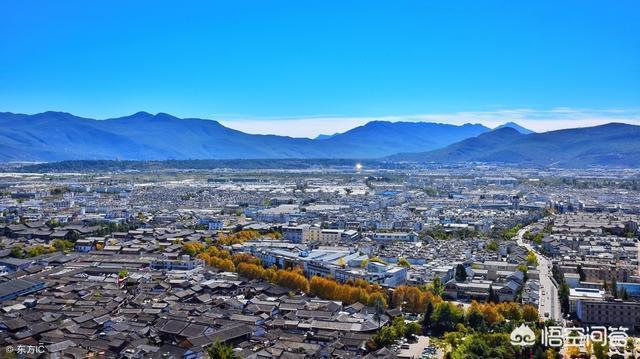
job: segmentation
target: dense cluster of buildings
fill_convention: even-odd
[[[205,261],[185,253],[183,244],[194,242],[209,245],[222,236],[242,230],[279,236],[261,236],[222,247],[232,253],[247,253],[259,258],[265,267],[300,268],[306,277],[323,276],[342,282],[360,280],[379,285],[390,293],[400,285],[424,286],[440,280],[445,298],[459,303],[492,300],[538,304],[542,296],[538,263],[532,263],[528,250],[501,234],[519,224],[527,224],[537,248],[554,262],[569,287],[570,311],[583,323],[638,324],[640,287],[638,273],[638,213],[632,200],[613,207],[589,191],[567,190],[560,185],[543,185],[546,171],[515,169],[498,178],[493,168],[480,166],[470,170],[454,169],[399,175],[391,173],[355,174],[315,172],[234,172],[158,174],[157,179],[138,174],[82,175],[6,175],[0,179],[0,342],[12,344],[43,344],[52,356],[86,357],[90,352],[129,358],[198,358],[216,340],[233,346],[238,356],[245,358],[360,357],[377,355],[366,350],[365,343],[392,317],[404,314],[398,309],[388,309],[381,315],[367,305],[323,300],[260,280],[252,280],[208,266]],[[382,350],[377,357],[393,357],[398,353]]]
[[[640,283],[638,255],[640,251],[637,235],[640,216],[617,211],[612,213],[605,211],[586,212],[581,211],[560,214],[553,217],[546,225],[537,227],[534,232],[540,232],[538,247],[551,258],[554,265],[562,275],[562,279],[569,289],[569,311],[576,319],[585,324],[620,325],[636,331],[640,328]]]

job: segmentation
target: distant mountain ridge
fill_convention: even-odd
[[[213,120],[189,118],[181,119],[165,113],[152,114],[145,112],[139,112],[132,115],[113,119],[97,120],[75,116],[68,113],[51,111],[32,115],[8,113],[0,113],[0,161],[45,161],[118,159],[127,160],[216,159],[323,158],[378,158],[401,152],[414,152],[436,149],[491,130],[479,124],[452,125],[433,123],[376,121],[321,140],[271,135],[253,135],[228,128]]]
[[[640,167],[640,126],[618,123],[611,123],[592,127],[568,129],[539,133],[523,134],[510,127],[503,127],[450,145],[443,148],[426,152],[400,154],[387,157],[390,161],[406,161],[448,163],[477,162],[498,163],[525,165],[569,167],[604,166],[627,167]]]
[[[324,134],[320,134],[315,137],[314,140],[324,140],[332,137],[340,133],[335,133],[331,135]]]
[[[535,132],[519,125],[519,124],[512,122],[508,122],[506,123],[501,125],[493,129],[495,130],[507,127],[512,128],[523,134],[528,134],[535,133]]]

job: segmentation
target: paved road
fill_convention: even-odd
[[[553,319],[560,322],[562,318],[560,304],[557,287],[552,283],[551,260],[539,253],[523,238],[524,234],[530,227],[524,227],[517,233],[517,241],[518,245],[523,246],[535,253],[538,261],[538,269],[540,276],[540,286],[539,311],[540,317],[544,320],[549,319]]]

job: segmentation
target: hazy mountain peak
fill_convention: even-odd
[[[480,135],[481,136],[489,137],[499,135],[515,135],[515,136],[523,134],[522,132],[517,129],[510,126],[505,126],[503,127],[498,127],[491,131]]]
[[[320,134],[313,138],[315,140],[323,140],[328,139],[339,134],[339,133],[336,132],[336,133],[330,135],[328,134]]]
[[[509,121],[493,129],[495,130],[507,127],[514,129],[522,134],[528,134],[535,133],[535,132],[524,127],[514,122],[510,121]]]
[[[75,118],[79,119],[80,117],[75,116],[69,113],[60,111],[47,111],[40,113],[32,115],[39,118],[58,119]],[[29,115],[24,115],[27,116]]]
[[[57,115],[55,116],[65,115],[63,116],[71,115],[70,113],[61,111],[46,111],[40,114],[45,115]]]
[[[173,120],[178,118],[169,114],[160,112],[154,115],[154,114],[144,111],[140,111],[130,115],[112,119],[110,120],[120,120],[143,121],[147,121],[168,120]]]
[[[160,112],[155,115],[155,118],[162,119],[178,119],[178,118],[170,114],[162,112]]]
[[[125,117],[138,117],[136,118],[145,117],[153,117],[154,115],[148,112],[144,111],[139,111],[131,115]]]

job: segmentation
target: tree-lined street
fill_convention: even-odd
[[[552,319],[559,322],[562,318],[560,303],[557,288],[552,281],[551,260],[541,254],[526,241],[524,239],[524,234],[529,230],[528,226],[519,230],[517,234],[517,243],[522,246],[535,253],[538,264],[537,268],[539,272],[540,289],[539,308],[540,315],[543,320]]]

